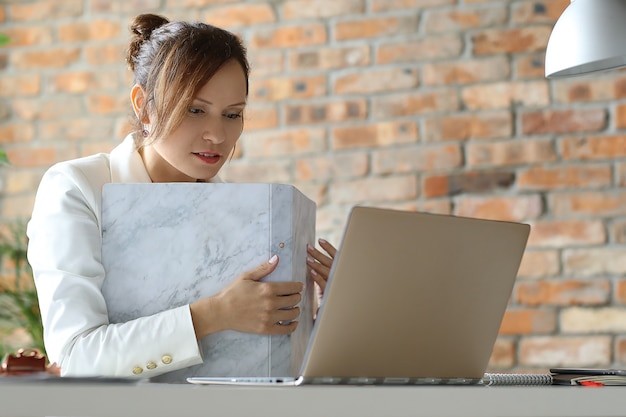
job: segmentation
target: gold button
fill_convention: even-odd
[[[157,366],[158,365],[154,362],[151,361],[146,364],[146,368],[149,370],[155,369]]]
[[[167,364],[168,364],[172,363],[172,359],[173,360],[171,355],[163,355],[161,359],[162,363]]]
[[[132,369],[132,373],[135,375],[139,375],[140,374],[144,371],[143,370],[141,367],[137,366]]]

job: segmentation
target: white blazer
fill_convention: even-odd
[[[151,377],[197,364],[202,362],[202,355],[195,334],[188,305],[124,323],[110,324],[104,298],[100,290],[106,275],[101,261],[101,193],[103,185],[110,182],[135,183],[151,182],[140,155],[135,149],[132,133],[109,154],[100,154],[55,164],[44,174],[37,192],[32,215],[27,227],[28,245],[28,260],[33,270],[44,329],[44,342],[49,360],[61,367],[61,376],[94,376]],[[217,176],[212,182],[222,182]]]

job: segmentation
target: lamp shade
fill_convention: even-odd
[[[547,78],[567,77],[626,66],[626,0],[572,0],[555,24],[547,45],[545,61],[545,74]]]

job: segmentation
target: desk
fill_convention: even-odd
[[[39,417],[43,416],[104,417],[128,416],[139,417],[235,416],[302,417],[401,417],[405,416],[430,417],[526,417],[534,416],[559,417],[595,416],[599,417],[626,416],[626,387],[561,387],[557,386],[535,387],[485,387],[475,386],[397,387],[313,386],[289,387],[240,387],[151,384],[123,385],[58,383],[54,384],[36,383],[5,383],[0,386],[0,417]]]

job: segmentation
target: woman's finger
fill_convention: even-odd
[[[318,262],[323,265],[329,268],[332,264],[333,260],[332,258],[324,254],[312,246],[311,245],[307,245],[307,250],[308,254]]]
[[[334,258],[336,254],[337,250],[334,246],[324,239],[319,239],[318,242],[323,249],[330,255],[330,257],[334,259]]]

